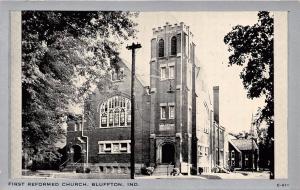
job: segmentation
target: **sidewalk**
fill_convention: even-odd
[[[267,172],[232,172],[228,174],[226,173],[208,173],[200,175],[195,176],[193,175],[188,175],[170,176],[165,175],[159,176],[136,176],[136,179],[205,179],[203,180],[208,179],[269,179],[269,173]]]
[[[65,172],[60,172],[56,170],[39,170],[34,172],[27,170],[28,171],[23,170],[23,177],[26,178],[41,178],[48,179],[46,178],[71,179],[130,179],[130,174],[109,174],[91,173],[85,173]]]
[[[135,176],[135,179],[207,179],[201,176],[197,176],[189,175],[190,176],[184,175],[173,176],[169,175],[170,176],[164,175],[160,175],[162,176]]]

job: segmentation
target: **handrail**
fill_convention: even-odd
[[[173,163],[171,162],[170,162],[167,167],[167,177],[169,174],[169,166]]]
[[[81,161],[83,159],[79,159],[78,161],[73,164],[75,165]]]
[[[78,159],[80,160],[76,160],[78,161],[74,163],[73,166],[76,166],[76,164],[80,162],[82,159]],[[75,167],[75,170],[74,169],[73,167],[73,171],[74,171],[78,169],[76,168],[78,167]],[[83,169],[83,171],[84,171],[84,170]],[[76,171],[76,172],[77,172],[78,171]]]
[[[69,158],[59,166],[60,171],[64,165],[69,161],[70,161],[70,158]]]

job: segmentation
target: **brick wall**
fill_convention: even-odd
[[[183,162],[191,162],[191,139],[193,119],[191,114],[189,114],[189,109],[192,108],[192,98],[195,94],[193,92],[193,86],[187,83],[192,74],[188,72],[194,63],[194,50],[192,42],[192,35],[189,30],[189,27],[181,23],[178,25],[169,25],[167,22],[165,26],[156,28],[153,29],[153,38],[151,42],[152,48],[151,46],[152,53],[150,65],[150,75],[152,76],[150,82],[150,88],[152,89],[151,98],[151,115],[150,134],[155,134],[156,137],[175,137],[177,133],[180,135],[176,137],[175,145],[177,165],[181,154]],[[160,119],[160,103],[175,103],[175,119],[169,119],[169,114],[168,105],[166,112],[167,112],[165,121]],[[175,69],[175,78],[171,79],[161,80],[160,67],[166,67],[167,69],[166,75],[168,76],[168,66],[174,63]],[[171,55],[171,38],[175,36],[177,37],[177,55]],[[164,40],[164,57],[158,57],[158,41],[162,39]],[[152,157],[150,162],[155,162],[155,139],[152,139],[150,150]],[[159,130],[159,124],[175,124],[174,128],[163,131]],[[171,90],[172,94],[167,92]]]
[[[113,163],[111,162],[125,163],[130,162],[130,153],[114,154],[99,154],[99,148],[98,141],[123,140],[131,140],[131,126],[123,127],[99,128],[100,118],[98,110],[100,105],[109,98],[116,95],[123,96],[130,99],[131,72],[123,62],[119,62],[118,65],[122,68],[124,68],[124,76],[123,80],[113,83],[118,87],[115,89],[108,89],[102,90],[96,89],[90,97],[90,108],[91,112],[90,116],[91,120],[87,119],[83,126],[84,130],[84,135],[88,136],[89,162]],[[149,103],[150,103],[149,96],[141,82],[137,78],[135,85],[135,101],[136,105],[135,110],[135,155],[136,163],[143,163],[149,159],[149,150],[148,152],[150,142],[149,137],[149,126],[150,122]],[[69,142],[77,143],[74,140],[77,136],[81,136],[81,132],[72,132],[72,127],[68,127],[67,140]]]

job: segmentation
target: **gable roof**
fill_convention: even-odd
[[[129,62],[125,59],[122,59],[120,56],[120,59],[118,63],[118,64],[122,64],[122,66],[125,66],[129,71],[130,73],[131,71],[131,63]],[[144,83],[146,83],[139,75],[136,71],[135,79],[137,79],[134,81],[138,81],[143,87],[148,86]]]
[[[253,139],[253,141],[250,139],[232,139],[230,142],[234,147],[241,151],[244,150],[252,150],[252,148],[255,150],[259,149],[258,148],[258,147],[255,141]]]

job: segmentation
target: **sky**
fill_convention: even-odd
[[[150,51],[150,41],[152,38],[152,28],[162,27],[167,22],[173,25],[177,23],[183,22],[190,27],[190,31],[194,34],[194,41],[196,45],[196,56],[206,71],[207,81],[210,86],[212,98],[212,86],[219,86],[220,90],[220,124],[225,128],[227,132],[235,132],[250,131],[252,113],[254,116],[258,108],[264,106],[264,98],[250,100],[247,98],[246,91],[243,87],[239,74],[243,68],[239,66],[228,67],[228,58],[230,54],[228,51],[228,46],[224,45],[223,39],[226,34],[231,31],[232,27],[238,25],[252,25],[257,22],[257,12],[141,12],[139,16],[135,19],[138,24],[137,30],[139,31],[136,39],[127,42],[122,46],[120,56],[131,69],[131,52],[126,49],[126,45],[136,42],[141,43],[142,48],[138,49],[136,55],[136,73],[138,78],[142,81],[144,85],[149,85]]]

